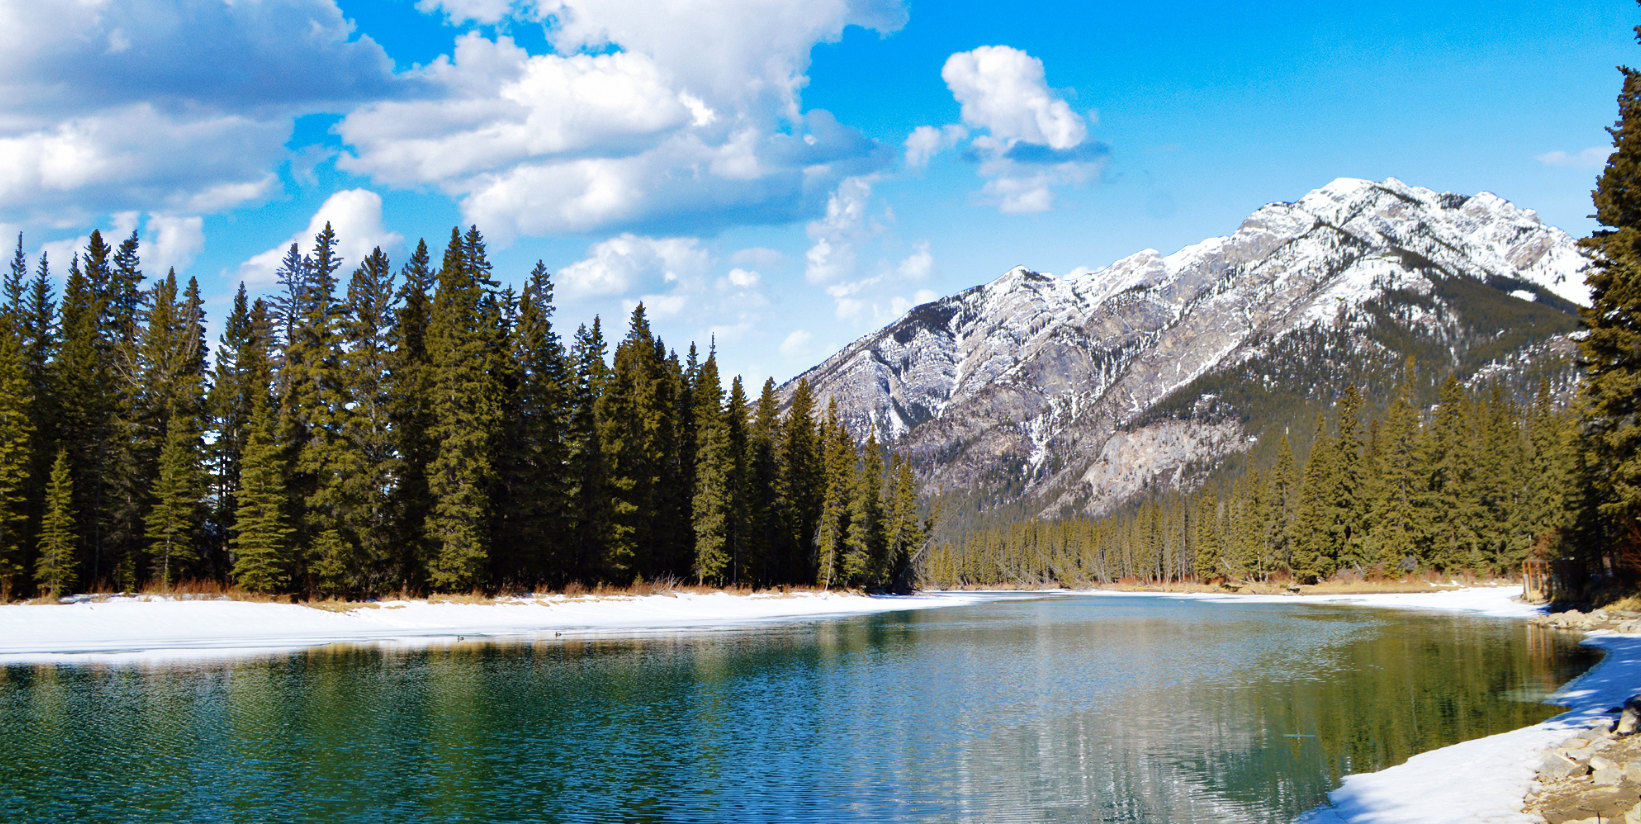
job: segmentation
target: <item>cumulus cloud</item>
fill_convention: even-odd
[[[961,125],[952,124],[937,128],[927,125],[917,126],[904,142],[907,167],[920,170],[936,155],[957,145],[960,141],[968,136],[968,130]]]
[[[392,62],[374,40],[356,34],[333,0],[262,0],[252,3],[133,0],[118,3],[71,0],[0,0],[0,216],[36,223],[65,219],[84,224],[112,211],[136,209],[195,214],[231,208],[269,195],[296,114],[390,96],[412,89],[415,81],[395,79]]]
[[[546,21],[555,54],[531,55],[504,36],[463,35],[454,52],[413,74],[434,93],[422,98],[369,104],[349,114],[337,128],[348,148],[337,165],[394,186],[432,185],[459,199],[465,221],[479,223],[500,243],[515,235],[624,229],[642,234],[700,233],[740,223],[781,223],[813,215],[839,180],[886,167],[891,152],[821,111],[800,112],[799,97],[814,44],[837,39],[847,24],[891,31],[905,21],[899,1],[788,3],[769,0],[710,0],[684,5],[617,0],[565,0],[531,5],[528,12]],[[495,7],[465,1],[437,7],[475,19],[499,13]]]
[[[941,75],[961,108],[962,123],[942,127],[920,126],[909,135],[905,143],[908,168],[921,168],[935,154],[966,139],[972,130],[979,133],[970,143],[965,155],[979,164],[978,172],[986,181],[981,191],[985,199],[1009,215],[1045,211],[1053,207],[1056,187],[1082,184],[1093,178],[1104,164],[1107,151],[1103,145],[1088,141],[1088,122],[1048,87],[1043,62],[1023,51],[1007,46],[986,46],[949,56]]]
[[[858,246],[876,230],[867,219],[874,180],[868,177],[854,177],[843,180],[829,197],[824,217],[809,223],[806,230],[813,244],[806,254],[806,279],[811,283],[825,283],[853,275],[855,271]]]
[[[150,274],[158,274],[172,268],[181,271],[185,270],[204,246],[203,219],[199,216],[178,216],[150,214],[145,227],[147,237],[143,254],[144,265]]]
[[[625,233],[594,245],[586,258],[562,268],[557,275],[558,293],[568,299],[630,295],[636,292],[649,292],[645,302],[651,302],[660,289],[677,285],[696,285],[708,271],[712,262],[711,255],[695,237],[653,238]]]
[[[1561,150],[1557,150],[1538,155],[1534,159],[1547,166],[1555,167],[1593,169],[1602,168],[1614,150],[1607,146],[1587,148],[1573,155]]]
[[[983,46],[971,51],[951,54],[942,70],[942,78],[961,106],[961,118],[965,124],[988,130],[992,136],[1004,141],[1022,141],[1059,150],[1069,149],[1083,142],[1087,134],[1085,122],[1063,100],[1056,98],[1048,88],[1042,62],[1023,51],[1006,46]]]
[[[358,265],[374,248],[379,247],[391,254],[403,244],[403,235],[387,230],[382,221],[382,199],[377,193],[364,189],[351,189],[338,192],[330,196],[313,215],[305,231],[245,262],[240,268],[240,277],[250,286],[267,287],[275,282],[275,272],[292,242],[305,253],[311,249],[314,237],[329,223],[337,237],[337,250],[344,272]]]

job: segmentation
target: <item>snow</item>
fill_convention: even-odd
[[[773,622],[808,620],[970,604],[991,598],[987,594],[951,593],[910,596],[876,596],[805,592],[749,595],[679,593],[643,596],[550,596],[511,598],[485,604],[393,600],[338,613],[299,605],[225,600],[180,600],[156,597],[121,597],[59,605],[0,605],[0,663],[118,663],[204,657],[229,657],[341,643],[422,643],[466,637],[529,637],[710,629]]]

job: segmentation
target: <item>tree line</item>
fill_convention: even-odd
[[[1365,396],[1355,387],[1345,388],[1327,416],[1318,416],[1309,452],[1300,463],[1284,432],[1272,465],[1188,492],[1168,491],[1104,517],[1017,521],[973,530],[926,553],[920,570],[928,581],[947,586],[1020,582],[1108,583],[1127,579],[1147,582],[1285,580],[1312,582],[1339,574],[1399,576],[1422,570],[1509,573],[1533,552],[1550,558],[1577,553],[1600,527],[1594,506],[1596,482],[1582,446],[1579,412],[1555,401],[1546,381],[1531,402],[1517,403],[1495,383],[1468,392],[1453,374],[1446,377],[1438,403],[1420,410],[1412,400],[1417,378],[1411,361],[1382,418],[1364,415]]]
[[[336,236],[327,223],[306,253],[294,242],[278,268],[277,294],[252,299],[240,284],[216,347],[207,347],[203,300],[196,280],[180,285],[174,272],[145,284],[136,233],[112,248],[97,231],[71,260],[60,302],[44,252],[31,272],[20,237],[0,299],[0,597],[169,584],[185,578],[216,580],[256,591],[365,596],[390,591],[512,590],[667,579],[756,586],[905,587],[908,566],[931,523],[921,518],[910,465],[870,440],[858,446],[841,424],[834,402],[822,413],[807,383],[798,384],[783,415],[772,379],[753,401],[738,375],[724,388],[713,347],[703,360],[692,343],[683,359],[651,331],[642,303],[611,353],[598,317],[564,340],[554,326],[552,277],[539,261],[518,290],[494,281],[481,233],[455,229],[437,267],[424,240],[397,271],[378,247],[342,283]]]

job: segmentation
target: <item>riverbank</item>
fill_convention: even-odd
[[[0,605],[0,663],[113,663],[197,657],[216,657],[297,649],[340,643],[433,643],[464,639],[497,639],[730,628],[739,625],[823,619],[911,609],[926,609],[975,603],[989,597],[979,593],[938,593],[909,596],[873,596],[819,592],[738,594],[718,593],[668,593],[638,596],[535,596],[502,598],[484,603],[430,602],[426,600],[397,600],[338,607],[158,596],[119,596],[90,598],[67,604]]]
[[[1542,818],[1524,811],[1526,795],[1541,788],[1536,778],[1545,750],[1582,731],[1611,720],[1610,711],[1641,690],[1641,635],[1600,630],[1590,633],[1583,643],[1601,649],[1606,655],[1593,669],[1562,687],[1548,699],[1568,710],[1540,724],[1419,754],[1399,765],[1376,772],[1344,776],[1341,787],[1329,794],[1331,805],[1302,815],[1297,824],[1340,824],[1344,822],[1372,822],[1376,824],[1455,824],[1462,822],[1516,823],[1543,822]],[[1519,586],[1471,587],[1443,592],[1288,596],[1251,596],[1179,593],[1151,593],[1168,597],[1243,603],[1270,602],[1452,611],[1497,617],[1530,618],[1543,614],[1541,609],[1518,600]],[[1088,594],[1123,598],[1131,593],[1099,592]]]

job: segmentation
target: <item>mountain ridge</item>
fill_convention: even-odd
[[[914,308],[891,324],[863,337],[782,387],[788,399],[798,380],[808,380],[819,399],[836,398],[846,426],[862,440],[870,433],[915,457],[927,491],[937,494],[990,485],[1038,502],[1042,510],[1103,512],[1170,471],[1176,484],[1186,463],[1211,464],[1229,452],[1247,449],[1247,421],[1175,423],[1148,434],[1124,432],[1171,395],[1204,379],[1267,367],[1282,372],[1285,346],[1304,352],[1302,341],[1334,334],[1344,358],[1373,355],[1389,359],[1403,337],[1461,368],[1470,351],[1510,332],[1510,328],[1480,330],[1475,319],[1489,313],[1516,317],[1516,326],[1533,329],[1522,346],[1570,332],[1575,305],[1588,301],[1584,260],[1571,236],[1490,192],[1468,196],[1413,187],[1393,178],[1380,182],[1341,178],[1294,201],[1269,204],[1255,211],[1230,235],[1205,239],[1166,256],[1147,248],[1100,270],[1059,278],[1018,266],[992,281]]]

